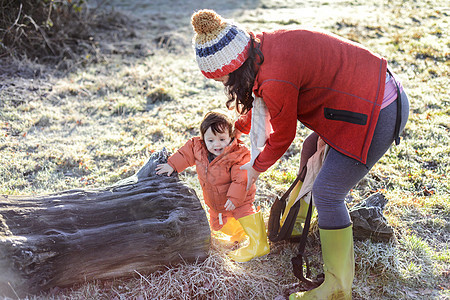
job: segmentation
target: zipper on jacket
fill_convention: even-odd
[[[324,114],[325,118],[331,120],[342,121],[359,125],[366,125],[367,123],[367,115],[365,114],[344,110],[340,110],[328,108],[324,108]]]

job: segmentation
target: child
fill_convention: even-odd
[[[204,200],[209,209],[211,228],[216,231],[220,231],[230,236],[232,241],[241,242],[245,237],[245,232],[249,238],[249,245],[228,253],[229,257],[238,262],[245,262],[257,257],[265,255],[270,251],[262,215],[254,209],[254,200],[256,188],[254,183],[247,192],[247,174],[245,170],[240,170],[241,166],[250,161],[250,153],[240,140],[234,138],[233,123],[226,115],[216,112],[209,112],[205,116],[200,126],[201,137],[193,137],[182,147],[168,159],[168,163],[156,166],[156,174],[160,175],[165,173],[169,176],[175,171],[179,173],[188,167],[195,165],[198,177],[202,188]]]

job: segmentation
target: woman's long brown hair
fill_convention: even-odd
[[[236,108],[237,112],[241,114],[246,114],[252,107],[253,100],[252,91],[257,71],[255,67],[256,63],[260,65],[264,62],[264,57],[259,48],[260,46],[259,41],[255,39],[253,33],[249,33],[251,39],[249,52],[249,56],[243,64],[243,65],[233,72],[229,74],[229,78],[225,86],[225,92],[228,97],[226,104],[227,108],[231,109]],[[257,61],[258,57],[260,61]]]

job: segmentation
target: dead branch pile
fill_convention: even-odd
[[[64,60],[73,60],[82,58],[94,61],[98,54],[98,43],[95,36],[95,29],[115,29],[123,25],[123,18],[114,18],[113,14],[96,13],[101,4],[95,8],[88,8],[86,0],[63,0],[59,1],[31,0],[0,0],[0,59],[7,58],[27,58],[43,63],[57,64]]]

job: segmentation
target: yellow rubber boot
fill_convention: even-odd
[[[254,258],[266,255],[270,252],[270,247],[267,238],[266,230],[265,226],[261,212],[256,213],[248,216],[243,217],[238,220],[249,238],[249,244],[246,246],[230,252],[227,255],[233,260],[239,262],[247,262]]]
[[[225,241],[234,243],[238,241],[238,243],[245,239],[246,235],[244,230],[241,225],[235,218],[231,217],[230,217],[226,219],[228,220],[227,221],[219,231],[229,236],[229,238]]]
[[[343,300],[352,299],[352,284],[354,276],[354,270],[355,266],[354,259],[353,236],[352,226],[341,229],[331,230],[319,229],[322,253],[324,264],[324,270],[325,278],[323,283],[318,287],[309,291],[291,294],[289,300],[302,299],[318,299],[323,300],[330,299]]]

